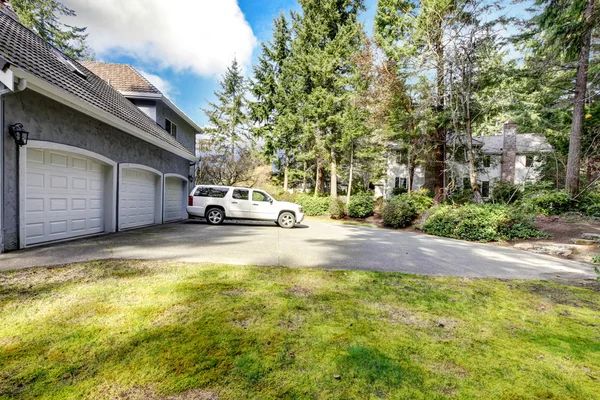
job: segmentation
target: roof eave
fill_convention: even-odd
[[[188,123],[194,129],[199,133],[202,132],[202,128],[198,125],[178,107],[165,96],[162,94],[154,93],[142,92],[120,91],[121,94],[127,98],[134,99],[158,100],[162,101],[165,105],[171,109],[180,117]]]
[[[197,157],[153,136],[141,129],[134,126],[111,114],[91,104],[82,101],[77,97],[33,75],[15,67],[10,67],[16,77],[27,80],[27,87],[32,90],[76,110],[138,138],[190,161],[197,161]]]

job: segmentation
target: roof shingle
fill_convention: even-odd
[[[83,65],[66,57],[31,31],[4,13],[0,5],[0,57],[5,59],[13,66],[39,78],[76,97],[81,101],[94,106],[153,136],[193,157],[192,153],[168,133],[147,116],[115,89]],[[81,77],[69,66],[69,62],[84,74],[85,78]]]
[[[114,88],[120,92],[132,92],[143,93],[162,94],[155,86],[150,83],[147,79],[131,66],[126,64],[121,64],[101,62],[85,61],[80,63],[108,83]]]

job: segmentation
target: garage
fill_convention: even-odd
[[[28,148],[26,152],[25,173],[24,220],[23,233],[25,246],[52,241],[100,233],[106,231],[106,211],[108,199],[106,187],[108,183],[107,173],[110,167],[96,159],[79,154],[48,149]]]
[[[161,223],[162,201],[162,178],[160,172],[156,171],[144,166],[130,167],[122,166],[121,171],[119,185],[119,230]]]
[[[187,190],[187,181],[182,177],[165,175],[165,222],[169,222],[184,219],[187,214],[186,210]]]

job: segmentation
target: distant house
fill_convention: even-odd
[[[195,163],[195,124],[170,104],[155,88],[145,94],[153,98],[139,99],[140,108],[134,104],[138,99],[124,97],[114,80],[110,85],[86,66],[67,57],[20,24],[15,16],[0,2],[0,205],[0,252],[61,240],[161,223],[186,218],[185,206]],[[142,87],[148,87],[148,82],[144,80]],[[133,74],[122,78],[127,81]]]
[[[473,136],[473,146],[477,163],[479,184],[483,198],[489,198],[494,184],[501,181],[522,185],[534,182],[539,178],[537,170],[541,163],[541,156],[552,151],[552,147],[543,136],[532,134],[518,134],[516,124],[509,122],[503,125],[502,135],[492,136]],[[446,186],[453,186],[460,189],[470,187],[469,168],[466,155],[466,148],[465,135],[449,135],[446,146],[448,157],[445,176]],[[392,149],[388,158],[387,175],[376,187],[376,195],[380,196],[391,197],[395,189],[408,189],[409,175],[408,165],[403,161],[401,152]],[[412,189],[417,190],[424,185],[424,173],[423,166],[417,164],[414,175]]]

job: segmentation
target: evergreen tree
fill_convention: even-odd
[[[343,118],[348,99],[348,83],[352,70],[351,56],[357,52],[360,44],[362,28],[357,19],[358,12],[364,9],[363,0],[300,0],[303,15],[296,17],[294,26],[296,37],[292,45],[292,52],[294,56],[293,72],[302,85],[302,92],[300,113],[304,129],[308,134],[305,139],[312,138],[316,166],[315,195],[322,186],[325,160],[330,160],[330,185],[332,197],[337,197],[337,171],[343,126]]]
[[[600,22],[600,7],[597,0],[537,0],[536,5],[541,8],[540,12],[532,18],[533,27],[531,35],[541,43],[540,50],[560,55],[565,62],[577,61],[577,70],[574,85],[573,110],[570,133],[566,183],[566,188],[573,196],[579,192],[579,183],[581,163],[581,149],[584,126],[586,96],[588,79],[588,72],[592,42],[592,37]]]
[[[254,80],[251,85],[250,89],[255,99],[250,105],[250,113],[252,118],[258,125],[253,129],[256,136],[262,138],[264,142],[264,154],[272,161],[281,161],[284,176],[283,189],[287,192],[290,172],[290,166],[296,157],[301,138],[301,126],[298,111],[298,99],[297,95],[301,90],[291,71],[290,64],[294,61],[291,55],[291,48],[292,33],[284,14],[274,20],[273,41],[262,44],[262,53],[258,60],[258,64],[254,66]]]
[[[250,134],[248,125],[249,121],[247,114],[247,85],[238,62],[234,59],[219,82],[220,90],[213,92],[217,98],[217,102],[208,102],[210,108],[202,110],[207,115],[210,124],[204,131],[205,137],[202,142],[202,148],[206,153],[201,158],[203,163],[208,162],[212,164],[206,171],[216,171],[211,173],[219,183],[231,185],[235,183],[244,182],[248,179],[248,174],[255,165],[253,154],[254,142]]]
[[[87,36],[85,27],[76,27],[60,22],[60,16],[76,16],[76,12],[64,5],[61,1],[55,0],[11,0],[11,4],[21,23],[36,33],[44,40],[62,52],[69,57],[78,60],[93,59],[93,54],[86,43]]]

